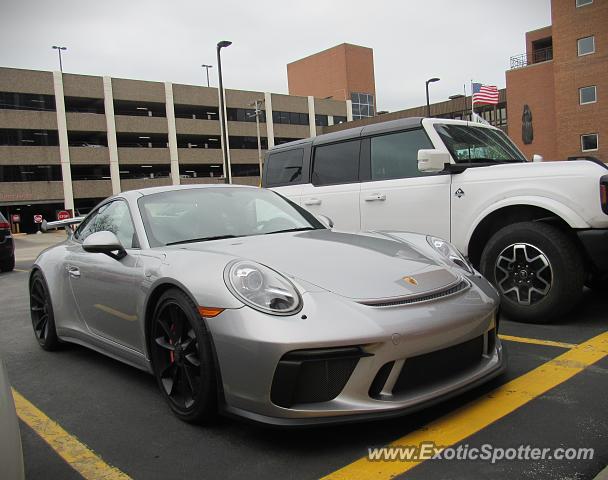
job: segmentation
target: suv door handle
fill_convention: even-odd
[[[386,195],[384,194],[371,194],[373,195],[366,196],[364,199],[366,202],[377,201],[385,201],[386,199]]]
[[[304,200],[304,205],[309,205],[307,206],[314,205],[319,205],[323,202],[319,199],[315,198],[311,198],[311,199]]]
[[[71,277],[75,278],[79,278],[81,274],[79,269],[77,267],[73,266],[68,266],[67,265],[66,270]]]

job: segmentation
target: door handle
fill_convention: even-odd
[[[77,267],[73,266],[67,266],[66,269],[69,275],[74,278],[79,278],[81,274],[79,269]]]
[[[377,201],[385,201],[386,199],[386,195],[384,194],[371,194],[373,195],[366,196],[364,199],[366,202]]]
[[[315,198],[311,198],[311,199],[304,200],[303,204],[308,206],[312,205],[319,205],[323,202],[319,199]]]

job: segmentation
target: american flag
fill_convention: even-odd
[[[472,83],[473,103],[498,104],[499,96],[498,90],[496,86],[485,85],[478,83]]]

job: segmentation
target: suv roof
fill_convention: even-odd
[[[370,134],[400,130],[421,126],[423,117],[411,117],[400,119],[381,122],[368,125],[360,126],[316,136],[317,137],[303,139],[290,142],[279,145],[273,148],[272,151],[292,148],[298,146],[309,144],[317,145],[334,142],[351,138],[356,138]]]

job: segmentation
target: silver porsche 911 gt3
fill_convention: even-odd
[[[174,413],[184,421],[207,421],[220,411],[275,425],[300,425],[346,421],[402,414],[456,394],[490,379],[504,369],[503,351],[497,335],[498,294],[449,243],[437,238],[401,232],[372,232],[357,234],[332,230],[327,219],[320,219],[274,192],[256,187],[220,186],[163,187],[126,192],[103,201],[84,219],[50,223],[47,228],[81,221],[66,241],[43,252],[36,261],[30,277],[31,314],[35,335],[43,349],[55,349],[61,341],[81,344],[154,374],[161,391]]]

